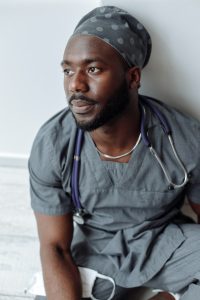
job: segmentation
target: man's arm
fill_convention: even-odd
[[[73,222],[72,215],[68,214],[63,216],[49,216],[37,213],[35,213],[38,228],[38,232],[40,241],[40,251],[43,274],[46,293],[48,300],[81,300],[81,283],[79,274],[78,269],[74,263],[71,256],[70,248],[73,232]]]
[[[194,212],[196,213],[197,217],[197,223],[200,224],[200,204],[197,204],[189,200],[190,201],[188,201]]]

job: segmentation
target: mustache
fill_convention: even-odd
[[[98,102],[93,99],[87,97],[81,94],[73,94],[75,95],[71,95],[68,99],[68,103],[71,104],[72,101],[75,100],[82,100],[87,103],[90,104],[97,104]]]

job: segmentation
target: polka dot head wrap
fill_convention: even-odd
[[[111,6],[104,6],[96,8],[87,14],[81,19],[76,27],[72,36],[77,35],[90,35],[95,36],[99,38],[107,43],[115,49],[124,59],[127,63],[129,67],[136,66],[143,68],[148,62],[150,57],[151,51],[151,39],[149,34],[143,25],[137,20],[127,12],[117,7]]]

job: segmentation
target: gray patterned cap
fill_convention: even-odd
[[[96,8],[87,14],[81,19],[76,27],[72,36],[79,35],[90,35],[95,36],[101,39],[110,45],[117,50],[127,63],[129,67],[136,66],[143,68],[148,62],[150,57],[151,51],[151,38],[149,34],[143,25],[137,20],[127,12],[117,7],[111,6],[104,6]]]

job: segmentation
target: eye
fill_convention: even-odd
[[[94,74],[98,73],[102,70],[100,68],[96,67],[90,67],[88,72]]]
[[[71,69],[67,68],[63,70],[63,72],[66,76],[70,76],[74,74],[74,73]]]

